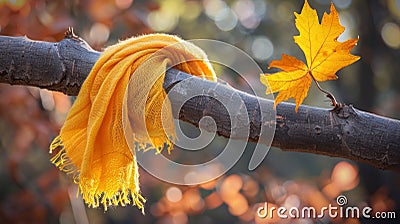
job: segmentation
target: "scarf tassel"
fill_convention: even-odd
[[[54,156],[49,161],[62,171],[69,175],[71,175],[75,184],[79,185],[77,194],[78,196],[80,191],[83,199],[87,203],[89,207],[96,208],[102,206],[106,212],[110,206],[119,206],[117,205],[125,206],[132,203],[139,208],[144,215],[144,204],[146,200],[143,196],[136,192],[133,192],[127,188],[124,188],[116,192],[111,193],[107,192],[107,193],[104,192],[100,194],[96,193],[87,193],[90,192],[95,192],[96,189],[87,184],[84,185],[79,179],[79,172],[78,168],[74,165],[67,155],[60,136],[57,136],[50,145],[50,149],[49,153]]]

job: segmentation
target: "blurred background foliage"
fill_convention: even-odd
[[[233,169],[220,178],[199,186],[178,186],[161,182],[141,169],[141,183],[143,194],[148,200],[145,217],[135,207],[115,208],[105,213],[100,209],[87,208],[76,194],[76,187],[67,176],[61,173],[49,162],[48,145],[59,130],[71,105],[70,99],[62,94],[30,87],[20,87],[0,84],[0,223],[176,223],[264,223],[277,220],[259,219],[255,214],[256,209],[266,201],[277,206],[295,207],[312,206],[319,208],[334,202],[339,193],[348,196],[350,205],[364,206],[369,205],[376,211],[396,211],[400,216],[400,175],[392,172],[378,170],[367,165],[336,158],[299,153],[287,153],[273,148],[267,158],[257,170],[251,172],[246,169],[254,145],[249,144],[248,149]],[[0,0],[0,34],[12,36],[25,35],[34,40],[61,41],[68,26],[73,26],[76,33],[87,41],[94,49],[99,50],[122,39],[146,33],[165,32],[178,35],[185,39],[195,39],[204,38],[220,40],[239,47],[256,60],[265,72],[271,60],[278,59],[284,53],[304,58],[299,48],[294,44],[292,35],[298,35],[294,25],[294,12],[300,12],[304,1],[290,0],[151,0],[98,0],[47,1],[43,0]],[[360,41],[353,53],[362,57],[359,62],[338,72],[339,80],[321,84],[332,91],[339,101],[351,104],[360,109],[395,118],[400,119],[400,0],[333,0],[346,31],[339,40],[360,36]],[[313,86],[305,104],[325,107],[330,105],[323,96]],[[309,0],[312,7],[316,8],[320,16],[329,8],[330,0]],[[366,220],[330,220],[327,216],[322,222],[362,222]],[[241,81],[224,76],[234,86],[240,89]],[[291,223],[313,223],[313,220],[285,220]],[[258,74],[253,74],[245,79],[258,79]],[[219,139],[221,145],[225,139]]]

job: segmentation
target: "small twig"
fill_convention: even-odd
[[[83,39],[82,39],[74,33],[74,31],[73,27],[68,27],[67,32],[66,30],[64,38],[73,39],[83,41]]]
[[[319,84],[318,82],[313,75],[311,71],[309,71],[309,73],[314,82],[319,90],[327,95],[325,96],[327,97],[331,100],[333,108],[332,111],[336,111],[344,106],[342,104],[337,102],[333,94],[328,91],[323,89]]]

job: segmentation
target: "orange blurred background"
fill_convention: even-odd
[[[232,170],[216,180],[197,186],[178,186],[163,182],[141,170],[141,188],[147,200],[145,217],[138,209],[130,206],[113,208],[107,213],[100,209],[87,208],[76,194],[77,189],[69,177],[58,171],[49,161],[48,146],[58,132],[73,101],[73,97],[68,97],[60,93],[31,87],[11,86],[0,83],[0,223],[7,223],[187,223],[312,223],[316,220],[298,220],[262,219],[256,215],[257,208],[265,202],[278,207],[296,207],[313,206],[318,209],[336,203],[336,197],[342,194],[346,195],[350,205],[362,207],[369,206],[375,211],[396,211],[400,217],[400,175],[389,171],[381,171],[367,165],[341,159],[272,149],[266,160],[254,171],[247,171],[247,165],[254,145],[249,144],[245,154]],[[99,0],[48,1],[42,0],[0,0],[0,34],[11,36],[25,35],[34,40],[61,41],[68,26],[73,26],[76,34],[86,40],[94,49],[99,50],[127,37],[154,32],[164,32],[176,34],[186,39],[197,38],[218,39],[237,46],[252,56],[265,71],[269,61],[280,58],[283,53],[304,57],[293,42],[292,36],[296,34],[293,11],[299,12],[303,2],[291,0],[274,1],[270,0],[151,0]],[[400,119],[400,66],[398,62],[400,55],[400,0],[379,1],[349,0],[334,0],[346,31],[341,38],[360,36],[360,42],[354,53],[363,57],[361,61],[341,71],[339,80],[322,84],[334,93],[340,101],[350,103],[361,109]],[[329,106],[323,95],[312,89],[305,103],[325,107]],[[329,8],[329,0],[310,0],[310,4],[317,9],[320,15]],[[366,219],[354,220],[331,219],[326,216],[322,223],[365,223]],[[234,86],[240,88],[240,80],[227,77]],[[226,140],[220,138],[221,145]],[[196,132],[189,128],[187,132]]]

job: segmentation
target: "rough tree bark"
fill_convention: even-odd
[[[205,96],[193,98],[184,103],[178,114],[176,112],[184,97],[200,90],[205,91],[210,95],[222,95],[231,96],[237,93],[244,101],[250,121],[250,135],[242,140],[258,142],[262,125],[276,125],[275,134],[271,145],[286,151],[303,152],[326,155],[365,162],[382,169],[400,170],[400,121],[379,116],[358,110],[350,106],[345,106],[334,112],[327,109],[307,106],[301,106],[297,114],[294,109],[295,105],[288,103],[280,103],[276,110],[276,120],[272,120],[272,116],[265,116],[261,121],[261,114],[270,113],[272,101],[256,97],[221,84],[207,81],[197,78],[173,88],[178,83],[193,76],[170,68],[167,73],[164,82],[164,90],[173,92],[175,97],[171,99],[172,106],[177,118],[197,126],[200,119],[204,116],[211,116],[216,120],[218,134],[227,137],[231,136],[231,130],[228,112],[221,106],[215,98]],[[81,86],[100,54],[92,49],[86,42],[70,32],[62,41],[54,43],[37,41],[33,41],[25,37],[14,37],[0,36],[0,82],[15,85],[23,85],[34,86],[62,92],[69,95],[77,95]]]

